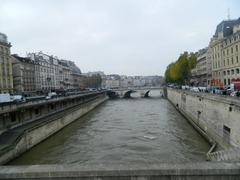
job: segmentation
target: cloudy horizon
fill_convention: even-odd
[[[136,75],[163,75],[166,67],[170,63],[176,60],[179,55],[185,51],[196,51],[207,46],[218,24],[223,20],[227,20],[227,10],[230,9],[232,20],[240,17],[239,10],[240,6],[240,2],[236,0],[209,1],[205,0],[200,1],[188,0],[181,1],[177,0],[169,0],[168,2],[161,0],[123,0],[119,1],[103,0],[71,0],[67,1],[61,0],[37,0],[33,1],[27,0],[0,0],[0,32],[5,33],[12,44],[11,53],[25,56],[26,52],[36,52],[41,51],[60,58],[74,61],[80,68],[82,72],[95,71],[103,71],[107,74]]]

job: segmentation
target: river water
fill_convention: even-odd
[[[57,133],[8,164],[14,165],[37,164],[70,164],[74,163],[81,164],[132,164],[151,163],[155,164],[165,162],[186,162],[205,161],[205,155],[209,148],[209,145],[177,111],[168,101],[160,97],[159,91],[151,91],[151,99],[140,98],[138,94],[133,95],[135,98],[128,99],[109,100],[94,110]]]

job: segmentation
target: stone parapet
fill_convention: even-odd
[[[172,179],[177,180],[188,180],[192,179],[203,180],[217,180],[221,179],[228,180],[238,180],[240,177],[240,163],[222,163],[204,162],[202,163],[194,163],[172,164],[163,163],[161,164],[152,164],[130,165],[120,165],[122,164],[114,165],[110,164],[106,165],[99,164],[89,165],[78,165],[74,164],[68,165],[42,165],[20,166],[4,166],[0,167],[0,178],[3,179],[68,179],[101,180],[134,180],[151,180],[155,179],[162,180]]]

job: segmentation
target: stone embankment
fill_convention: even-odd
[[[56,108],[58,106],[57,103],[59,103],[59,109],[55,108],[51,108],[53,102],[46,102],[42,108],[41,114],[38,118],[30,119],[22,125],[10,129],[6,131],[0,135],[0,164],[4,164],[13,159],[47,138],[82,116],[93,109],[100,104],[108,99],[105,92],[100,92],[98,93],[92,93],[87,95],[75,96],[74,95],[74,99],[70,98],[60,99],[54,102]],[[51,111],[45,110],[50,105]],[[26,110],[30,112],[30,108]],[[60,104],[62,105],[60,109]]]
[[[206,93],[196,93],[192,92],[168,88],[165,94],[170,102],[179,110],[198,131],[214,146],[216,142],[216,145],[217,152],[212,152],[215,148],[211,148],[211,151],[207,153],[207,157],[209,160],[222,161],[222,160],[227,161],[239,160],[240,158],[240,141],[240,101],[232,97],[223,96],[210,94]]]

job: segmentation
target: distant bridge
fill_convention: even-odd
[[[163,88],[161,87],[144,87],[138,88],[140,87],[136,88],[137,87],[133,88],[129,88],[113,89],[108,91],[108,93],[107,93],[110,98],[119,98],[117,97],[124,98],[131,98],[131,94],[133,93],[140,92],[140,96],[146,98],[150,97],[149,96],[150,91],[153,90],[158,90],[160,91],[160,95],[163,96],[163,91],[162,93]]]

